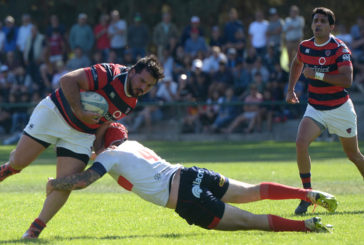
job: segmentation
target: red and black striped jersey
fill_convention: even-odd
[[[100,119],[99,124],[87,124],[78,119],[72,110],[61,88],[54,91],[50,96],[52,100],[55,104],[68,124],[72,127],[79,131],[91,134],[94,134],[99,127],[106,121],[116,121],[129,114],[135,107],[137,102],[137,98],[128,96],[126,90],[126,85],[128,74],[128,68],[122,65],[107,63],[103,63],[101,64],[97,64],[90,67],[84,68],[88,79],[88,86],[90,91],[96,92],[103,96],[107,100],[109,108],[107,114]]]
[[[329,41],[322,45],[317,45],[314,41],[314,37],[308,40],[305,40],[300,43],[298,50],[297,57],[299,61],[303,62],[305,67],[309,67],[315,70],[315,71],[330,74],[337,74],[339,66],[352,66],[351,57],[351,52],[344,42],[332,35],[331,35]],[[342,105],[349,99],[349,95],[346,89],[339,86],[335,86],[320,80],[305,78],[308,82],[308,103],[315,108],[319,110],[328,110],[336,108]]]

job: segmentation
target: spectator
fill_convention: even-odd
[[[289,67],[291,63],[291,62],[296,54],[297,48],[303,37],[303,30],[305,22],[304,18],[301,16],[299,16],[299,9],[296,5],[292,5],[290,9],[289,16],[285,20],[284,28],[283,29],[285,33],[285,42],[288,54],[289,62]]]
[[[220,93],[217,91],[213,91],[206,101],[207,105],[199,106],[198,109],[198,117],[195,119],[198,120],[197,124],[198,128],[197,130],[198,132],[207,133],[211,132],[211,125],[213,124],[217,117],[220,105],[219,106],[218,102],[220,98]]]
[[[171,13],[169,12],[163,12],[162,17],[162,21],[155,26],[153,33],[153,41],[157,48],[157,54],[160,59],[163,57],[163,50],[166,49],[168,44],[171,37],[178,38],[179,34],[177,30],[177,28],[175,24],[171,22]]]
[[[267,40],[266,33],[267,35],[268,25],[268,21],[264,19],[263,11],[259,10],[255,12],[255,21],[252,22],[249,26],[249,38],[251,46],[255,48],[257,56],[264,57],[264,56],[266,52]]]
[[[239,59],[243,59],[244,55],[245,55],[246,41],[245,35],[243,30],[244,29],[241,28],[237,29],[234,35],[235,38],[234,41],[228,43],[223,47],[227,50],[231,48],[235,49],[237,51],[237,55]]]
[[[102,55],[102,59],[104,63],[107,60],[110,47],[110,40],[108,34],[109,20],[109,16],[106,14],[102,14],[99,18],[99,23],[94,27],[93,31],[95,36],[96,42],[96,51],[100,51]]]
[[[350,33],[348,32],[346,27],[343,23],[335,25],[336,33],[336,35],[335,36],[341,40],[350,48],[351,48],[352,41],[352,37]]]
[[[239,60],[238,55],[237,57],[237,52],[235,48],[229,48],[227,51],[227,66],[231,71],[236,68],[237,63]]]
[[[24,51],[27,39],[31,36],[31,32],[33,24],[31,22],[31,18],[29,14],[23,14],[22,17],[22,24],[19,28],[18,32],[17,41],[16,43],[19,50],[20,51],[23,53]]]
[[[59,30],[59,28],[53,28],[52,27],[50,36],[47,36],[47,44],[49,59],[49,63],[50,61],[53,65],[54,64],[59,61],[63,60],[63,59],[66,55],[67,50],[65,41],[61,34]]]
[[[5,34],[3,30],[3,23],[0,19],[0,54],[2,53],[4,45],[5,39],[6,38]]]
[[[136,60],[134,58],[133,51],[130,49],[125,49],[124,51],[123,62],[125,66],[133,66],[131,65],[135,64]]]
[[[86,67],[90,66],[91,63],[89,58],[86,55],[85,56],[81,47],[76,47],[74,50],[74,57],[69,60],[68,61],[66,66],[69,71],[71,71],[75,70],[79,68]]]
[[[172,77],[173,75],[174,60],[172,54],[171,56],[171,52],[167,49],[166,48],[163,52],[163,59],[160,60],[161,64],[162,63],[165,76],[168,77]]]
[[[208,52],[207,51],[207,45],[205,39],[202,37],[197,29],[192,29],[190,34],[190,38],[187,39],[185,43],[184,49],[186,54],[190,55],[192,58],[196,58],[198,52],[201,51],[204,53]]]
[[[24,86],[22,90],[15,90],[10,93],[9,98],[9,103],[22,103],[22,105],[17,107],[15,107],[11,110],[12,122],[12,126],[10,132],[10,134],[18,133],[22,131],[28,121],[28,113],[27,115],[28,106],[26,105],[29,101],[29,96],[28,92]]]
[[[224,97],[220,97],[218,102],[220,105],[218,111],[218,113],[215,120],[211,126],[211,131],[217,133],[215,132],[220,132],[223,128],[232,122],[237,115],[237,106],[231,103],[238,101],[234,94],[234,88],[232,87],[228,87],[225,91]],[[227,104],[230,103],[232,104]]]
[[[18,29],[15,25],[15,19],[11,16],[10,15],[5,18],[5,25],[2,29],[5,35],[4,47],[3,49],[5,53],[9,52],[10,51],[16,51],[16,44],[18,33]]]
[[[200,26],[200,18],[197,16],[192,16],[190,20],[190,24],[189,24],[183,29],[180,41],[180,44],[184,46],[186,41],[191,37],[191,31],[196,31],[200,34],[198,35],[204,38],[204,34],[203,30]]]
[[[127,45],[127,24],[125,20],[121,19],[120,20],[120,15],[118,10],[113,10],[111,13],[111,22],[108,29],[108,34],[110,39],[110,43],[111,49],[115,51],[116,54],[118,59],[122,59],[124,51]]]
[[[61,60],[60,60],[56,62],[56,67],[55,65],[56,71],[54,75],[53,74],[51,85],[53,90],[59,88],[59,82],[61,77],[65,74],[69,72],[66,68],[64,62]]]
[[[360,31],[359,35],[355,38],[353,39],[352,44],[352,53],[354,60],[359,62],[360,63],[364,64],[364,56],[363,58],[364,52],[364,26]]]
[[[71,50],[73,50],[77,47],[81,47],[83,51],[84,54],[89,55],[93,46],[94,42],[94,35],[92,29],[87,23],[87,15],[84,13],[80,13],[78,16],[78,20],[76,24],[73,25],[70,32],[69,41],[70,46]]]
[[[258,87],[254,84],[253,83],[250,87],[249,94],[244,100],[244,112],[236,117],[234,121],[230,124],[228,128],[227,128],[222,131],[226,133],[230,133],[234,132],[237,127],[244,122],[248,122],[248,127],[243,131],[246,133],[252,133],[257,125],[259,113],[260,108],[259,105],[263,100],[263,98],[262,94],[258,92]]]
[[[234,81],[233,80],[233,76],[231,71],[227,66],[227,60],[220,60],[219,63],[219,69],[211,76],[212,80],[212,82],[210,86],[209,85],[208,94],[211,96],[215,92],[213,91],[217,91],[220,93],[218,94],[223,94],[225,90],[228,86],[232,86]]]
[[[22,63],[22,61],[19,57],[14,51],[10,51],[6,53],[6,59],[4,63],[8,68],[11,73],[15,75],[17,81],[25,82],[24,81],[25,73],[25,69]]]
[[[361,29],[363,29],[364,27],[364,17],[362,16],[358,16],[357,19],[356,24],[352,25],[350,31],[350,33],[352,37],[352,39],[356,39],[360,37],[361,35]]]
[[[191,80],[190,87],[192,92],[193,98],[194,96],[195,101],[206,101],[208,96],[208,89],[210,85],[209,82],[209,77],[207,73],[203,72],[202,67],[203,67],[203,63],[200,59],[196,59],[192,62],[191,75]]]
[[[269,22],[267,30],[267,40],[268,46],[273,47],[275,56],[279,58],[281,54],[281,42],[283,31],[284,22],[279,16],[276,8],[270,8],[269,11]]]
[[[134,22],[128,29],[128,45],[131,49],[133,53],[133,59],[137,60],[138,59],[145,56],[148,44],[149,44],[150,38],[148,27],[142,21],[142,17],[140,13],[136,13],[134,17]]]
[[[235,36],[235,32],[239,29],[245,30],[244,29],[243,22],[238,19],[238,13],[236,9],[235,8],[231,8],[229,11],[229,21],[225,24],[224,29],[224,40],[226,44],[233,43],[236,41]]]
[[[33,25],[31,35],[26,42],[23,57],[24,55],[24,61],[26,65],[26,70],[27,78],[32,80],[31,81],[33,89],[43,92],[45,88],[40,72],[40,66],[44,61],[46,49],[46,43],[45,36],[38,31],[38,27],[35,25]]]
[[[50,21],[48,26],[46,30],[46,34],[49,38],[51,36],[55,29],[60,34],[63,40],[65,40],[65,36],[66,30],[65,26],[59,22],[59,19],[57,15],[54,14],[50,16]]]
[[[250,72],[246,67],[246,63],[243,61],[238,61],[236,67],[232,70],[233,74],[234,83],[233,87],[235,92],[235,95],[238,96],[242,94],[249,86],[252,81],[252,77]]]
[[[222,52],[220,47],[218,46],[213,46],[211,49],[211,55],[207,57],[203,60],[203,65],[202,69],[203,71],[212,75],[214,73],[218,71],[219,67],[219,63],[221,60],[225,60],[227,59],[226,55]]]
[[[257,57],[256,61],[255,62],[253,67],[252,68],[251,73],[254,78],[254,76],[256,73],[260,73],[262,77],[263,82],[264,84],[268,82],[270,73],[266,66],[263,63],[263,59],[261,57]]]
[[[158,87],[157,93],[156,96],[165,102],[172,102],[176,100],[177,98],[177,94],[178,86],[176,82],[172,80],[172,77],[168,76],[166,76]]]
[[[223,47],[224,43],[224,38],[221,34],[221,32],[219,26],[216,25],[211,28],[211,32],[209,44],[210,47],[217,46],[221,49]]]

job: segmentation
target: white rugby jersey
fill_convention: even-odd
[[[134,192],[142,198],[146,200],[162,206],[166,206],[169,196],[169,181],[173,173],[183,166],[179,164],[173,165],[158,156],[155,152],[139,143],[135,141],[131,141],[127,140],[115,149],[110,149],[103,152],[95,159],[95,164],[100,163],[111,176],[123,187],[127,190]]]

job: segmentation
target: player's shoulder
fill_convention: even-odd
[[[314,45],[314,37],[312,37],[312,38],[304,40],[301,41],[299,45],[305,47],[313,47]]]
[[[350,50],[345,43],[345,42],[338,38],[334,36],[332,36],[333,44],[334,42],[336,46],[338,51],[339,52],[343,54],[351,54],[351,51]]]

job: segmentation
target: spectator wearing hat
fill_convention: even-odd
[[[7,16],[5,19],[5,26],[3,27],[3,31],[5,35],[4,45],[3,49],[4,53],[6,53],[10,51],[17,51],[16,44],[18,33],[18,27],[15,26],[15,19],[11,16]]]
[[[225,54],[224,54],[219,46],[214,46],[210,49],[210,53],[211,53],[208,57],[204,59],[203,63],[203,67],[202,69],[203,71],[212,75],[213,73],[217,72],[219,68],[219,64],[220,60],[226,60],[227,58]]]
[[[136,60],[146,55],[147,46],[148,46],[150,40],[150,36],[148,28],[142,21],[142,17],[140,13],[136,13],[133,20],[133,24],[128,28],[128,45],[131,50],[132,50],[133,54],[133,58]]]
[[[84,53],[88,55],[89,55],[94,43],[94,35],[92,29],[87,23],[87,15],[84,13],[80,13],[78,16],[78,20],[76,24],[73,25],[70,32],[69,41],[70,47],[72,51],[77,47],[81,47]]]
[[[266,35],[267,33],[267,38],[268,46],[272,46],[274,49],[274,54],[278,57],[280,57],[281,51],[281,42],[283,31],[284,22],[279,16],[276,8],[270,8],[269,11],[269,21],[267,30]]]
[[[192,16],[190,20],[190,24],[189,24],[183,29],[182,34],[180,40],[181,45],[183,45],[184,46],[186,41],[191,37],[191,31],[197,32],[195,31],[197,30],[199,34],[199,36],[204,37],[204,33],[202,28],[200,26],[200,18],[197,16]]]

